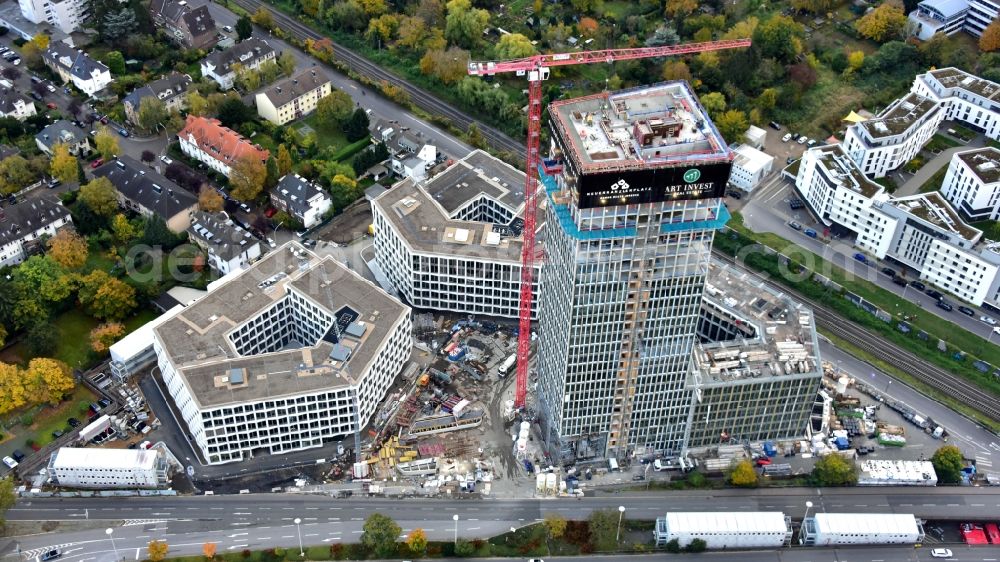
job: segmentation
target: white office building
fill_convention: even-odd
[[[939,193],[964,216],[973,221],[1000,219],[1000,150],[990,147],[953,154]]]
[[[18,0],[22,15],[31,22],[37,24],[47,23],[57,28],[64,33],[69,34],[78,30],[83,22],[89,17],[89,3],[85,0]]]
[[[775,158],[749,145],[740,145],[733,150],[735,157],[729,182],[733,186],[745,191],[750,192],[759,185],[761,181],[771,173],[774,160]]]
[[[157,450],[86,448],[62,447],[51,454],[48,466],[48,473],[50,481],[54,486],[71,488],[112,489],[118,488],[135,489],[153,489],[166,487],[168,483],[168,464],[162,452]]]
[[[923,0],[908,16],[910,33],[919,39],[925,41],[933,37],[936,33],[951,35],[960,31],[964,31],[976,37],[980,37],[987,26],[1000,16],[1000,5],[994,0]]]
[[[677,540],[679,547],[686,547],[695,539],[705,540],[707,549],[780,548],[789,544],[792,537],[791,518],[780,512],[755,512],[737,513],[715,512],[667,512],[664,517],[657,518],[654,533],[656,545],[662,547],[672,540]]]
[[[934,99],[911,93],[894,102],[874,118],[851,125],[845,133],[844,148],[865,174],[874,177],[882,177],[911,160],[934,135],[945,116],[945,109]]]
[[[913,544],[921,542],[924,537],[923,522],[911,514],[873,513],[827,513],[823,512],[805,518],[800,529],[800,542],[805,545],[826,546],[861,544]]]
[[[517,318],[519,306],[524,195],[524,173],[482,151],[477,150],[436,176],[421,184],[408,177],[373,200],[376,264],[399,296],[414,307],[490,316]],[[539,294],[539,273],[535,267],[535,295]],[[537,317],[539,299],[533,301],[533,317]]]
[[[370,421],[384,395],[411,355],[410,309],[331,257],[320,258],[292,241],[275,250],[249,268],[225,278],[223,283],[154,329],[154,345],[163,379],[192,442],[210,465],[235,462],[266,453],[277,454],[313,448],[350,435]]]

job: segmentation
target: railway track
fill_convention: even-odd
[[[1000,399],[957,376],[899,347],[882,337],[838,316],[834,313],[817,305],[801,295],[782,286],[781,290],[790,293],[813,308],[817,324],[825,328],[838,337],[879,359],[909,373],[920,381],[950,397],[963,402],[995,420],[1000,420]],[[334,43],[334,56],[355,72],[376,81],[386,80],[406,91],[414,105],[431,114],[446,117],[456,128],[467,129],[470,124],[476,123],[487,142],[496,149],[509,152],[521,158],[525,155],[523,144],[500,131],[454,108],[445,102],[341,45]],[[313,29],[260,0],[231,0],[237,5],[251,13],[263,5],[270,8],[275,21],[298,40],[326,38]],[[732,264],[728,257],[716,251],[715,255]]]
[[[522,142],[516,141],[504,133],[454,108],[447,103],[352,51],[334,42],[334,57],[355,72],[376,81],[385,80],[402,88],[415,106],[430,114],[445,117],[457,128],[467,130],[470,124],[475,123],[487,142],[497,150],[509,152],[519,158],[524,158],[525,150]],[[237,5],[251,13],[261,6],[269,8],[277,25],[302,42],[307,38],[315,40],[326,37],[294,18],[260,0],[231,0]]]
[[[818,305],[802,295],[782,285],[776,285],[767,281],[778,290],[790,294],[813,309],[817,327],[823,327],[837,337],[864,351],[874,357],[906,372],[923,383],[945,395],[960,401],[995,420],[1000,420],[1000,400],[988,392],[961,378],[899,347],[883,337],[839,316],[835,313]],[[725,262],[736,265],[730,257],[715,250],[715,256]]]

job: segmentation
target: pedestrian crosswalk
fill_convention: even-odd
[[[992,461],[991,457],[980,455],[976,455],[976,467],[988,468],[992,467]]]

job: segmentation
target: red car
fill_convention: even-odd
[[[49,102],[47,105],[48,109],[57,109],[57,107],[55,103]]]
[[[267,218],[271,218],[272,217],[277,213],[277,209],[273,208],[268,208],[264,213]]]
[[[98,158],[92,162],[91,167],[96,169],[98,167],[104,163],[104,162],[103,158]]]
[[[756,460],[756,465],[760,467],[772,464],[772,462],[770,458],[766,457],[761,457],[757,459]]]
[[[101,116],[100,122],[103,124],[108,124],[109,121],[107,116],[103,116],[102,118]]]

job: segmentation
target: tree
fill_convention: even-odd
[[[396,542],[401,532],[401,528],[390,517],[377,513],[372,513],[365,521],[361,538],[361,544],[375,553],[379,558],[389,558],[397,551]]]
[[[223,102],[219,105],[218,110],[217,117],[222,124],[231,128],[237,128],[244,123],[253,119],[255,115],[253,110],[248,106],[237,96],[227,96]]]
[[[654,31],[653,35],[647,38],[645,42],[645,46],[650,47],[670,45],[676,44],[680,42],[680,38],[675,28],[665,24],[660,26]]]
[[[101,270],[95,270],[80,279],[80,286],[77,297],[80,303],[90,315],[98,319],[117,320],[124,318],[136,307],[135,291],[131,286]]]
[[[164,102],[156,96],[145,96],[140,101],[136,116],[138,125],[146,131],[152,131],[157,125],[161,125],[168,117],[168,113]]]
[[[277,162],[280,178],[291,172],[293,167],[293,161],[290,153],[285,145],[281,144],[278,148]]]
[[[87,241],[80,236],[74,231],[69,228],[63,228],[53,237],[48,240],[48,255],[57,263],[64,268],[69,269],[78,269],[84,265],[87,259],[88,253],[88,248]]]
[[[428,542],[426,534],[422,528],[415,528],[407,535],[406,542],[407,546],[411,552],[418,555],[422,555],[426,550]]]
[[[217,543],[208,542],[203,545],[202,551],[204,556],[207,560],[211,560],[215,558],[217,549]]]
[[[484,148],[486,144],[485,140],[477,124],[474,122],[469,125],[467,130],[466,139],[469,144],[476,148]]]
[[[0,161],[0,194],[7,195],[18,191],[33,182],[35,175],[31,170],[26,159],[19,155],[12,155]]]
[[[467,49],[474,47],[478,44],[489,21],[489,12],[482,9],[473,8],[470,0],[449,0],[446,5],[447,13],[445,31],[445,37],[448,41]]]
[[[417,16],[404,16],[399,22],[397,34],[396,46],[404,48],[411,51],[418,51],[423,45],[429,33],[428,26],[424,19]]]
[[[821,458],[815,463],[811,475],[815,484],[819,486],[847,486],[856,484],[858,479],[856,467],[853,463],[841,455],[833,453]]]
[[[400,25],[399,17],[394,14],[384,14],[376,18],[372,18],[369,22],[365,36],[370,40],[377,43],[380,49],[384,43],[388,43],[395,35]]]
[[[701,104],[713,119],[718,115],[720,115],[727,107],[725,96],[719,92],[711,92],[700,97]]]
[[[756,107],[763,112],[769,111],[776,106],[779,95],[779,90],[775,88],[767,88],[761,92],[761,93],[755,101]]]
[[[105,218],[109,218],[115,215],[118,210],[118,202],[115,188],[106,177],[99,177],[80,187],[78,199],[84,204],[93,212],[98,215]]]
[[[277,162],[275,158],[272,156],[267,159],[265,166],[266,173],[264,187],[270,189],[275,186],[280,178]]]
[[[50,36],[39,33],[21,47],[22,55],[24,57],[26,65],[34,67],[38,65],[41,61],[41,54],[47,50],[50,40]]]
[[[377,17],[388,12],[388,6],[385,0],[357,0],[367,16],[372,17]]]
[[[102,354],[108,351],[111,345],[125,335],[125,329],[124,325],[118,322],[112,322],[108,323],[103,323],[94,328],[90,333],[90,338],[91,348],[97,353]]]
[[[162,540],[154,540],[149,542],[148,547],[148,558],[153,562],[160,562],[166,558],[169,547],[166,541]]]
[[[697,553],[704,552],[707,547],[707,543],[704,539],[698,538],[693,538],[689,544],[685,548],[686,552]]]
[[[58,143],[52,147],[52,154],[50,162],[50,175],[54,178],[64,183],[76,182],[78,178],[78,165],[76,157],[70,154],[67,146],[63,143]]]
[[[28,353],[33,356],[44,356],[53,354],[58,346],[59,340],[58,334],[54,326],[45,318],[35,318],[30,320],[31,323],[25,334]],[[33,386],[27,385],[28,382],[26,378],[26,392],[33,402],[40,401],[37,397],[41,396],[42,390],[39,386]]]
[[[112,234],[115,240],[120,243],[125,244],[138,237],[140,233],[136,227],[130,222],[124,214],[118,213],[113,218],[110,225]]]
[[[728,478],[730,484],[734,486],[743,487],[756,487],[758,483],[758,476],[751,462],[747,459],[743,459],[733,466]]]
[[[0,529],[5,525],[5,512],[15,505],[14,483],[12,475],[0,480]]]
[[[15,269],[13,273],[13,279],[22,298],[19,301],[19,307],[26,300],[47,304],[59,304],[66,300],[72,293],[73,288],[70,277],[61,266],[48,256],[35,255],[31,257]],[[24,318],[22,322],[18,322],[16,309],[15,312],[15,323],[21,327],[29,325],[39,318]],[[27,307],[28,310],[37,311],[38,307]]]
[[[117,135],[111,132],[109,128],[105,126],[99,127],[94,136],[95,147],[97,151],[105,160],[109,160],[117,156],[120,152],[120,148]]]
[[[839,4],[839,0],[791,0],[791,6],[797,10],[810,13],[816,15],[821,15],[831,11]]]
[[[15,67],[11,66],[12,67],[6,67],[0,70],[0,76],[1,76],[12,81],[15,81],[19,79],[21,75],[21,71]]]
[[[319,100],[316,110],[317,119],[322,126],[328,127],[339,126],[346,122],[351,116],[355,108],[354,102],[350,95],[339,89],[334,89],[331,94]]]
[[[232,196],[238,200],[248,202],[257,198],[263,189],[266,178],[266,168],[264,163],[254,155],[244,155],[234,162],[230,170],[229,180]]]
[[[419,65],[422,73],[429,76],[434,76],[446,84],[452,84],[461,80],[467,76],[467,70],[470,57],[469,51],[453,46],[446,50],[438,49],[429,49],[421,59]]]
[[[198,200],[199,209],[206,212],[213,213],[221,211],[224,206],[224,199],[216,190],[207,186],[200,190]]]
[[[683,18],[691,13],[698,8],[698,4],[697,0],[666,0],[664,12],[669,18]]]
[[[616,536],[618,529],[618,524],[620,515],[617,511],[606,510],[596,510],[592,512],[588,520],[591,539],[592,544],[599,550],[610,550],[616,546]]]
[[[19,408],[27,404],[27,396],[23,378],[19,368],[15,365],[4,363],[0,363],[0,413],[6,413]]]
[[[126,4],[120,10],[108,12],[104,17],[102,23],[104,25],[97,26],[103,38],[110,44],[114,44],[118,41],[128,37],[138,26],[134,9]]]
[[[749,121],[745,112],[738,110],[729,110],[719,115],[715,120],[716,127],[725,140],[730,143],[737,142],[743,137],[749,127]]]
[[[140,156],[140,160],[150,166],[156,159],[156,155],[152,151],[148,150],[143,150]]]
[[[209,107],[207,99],[197,91],[191,90],[186,95],[185,101],[189,114],[197,116],[207,116]]]
[[[855,71],[860,70],[863,65],[865,59],[865,55],[863,51],[858,50],[850,52],[847,58],[849,68]]]
[[[343,130],[349,142],[356,142],[368,136],[369,119],[364,109],[358,108],[354,112],[351,117],[344,125]]]
[[[804,33],[803,27],[791,18],[779,15],[771,18],[765,22],[757,26],[753,33],[753,42],[760,50],[761,56],[765,58],[773,58],[781,62],[790,63],[802,50],[801,39]]]
[[[905,29],[908,20],[901,4],[893,0],[887,0],[857,20],[854,25],[860,35],[881,43],[901,38]]]
[[[577,25],[577,28],[580,35],[586,38],[591,38],[595,37],[600,28],[600,24],[593,17],[581,17]]]
[[[961,482],[962,470],[965,466],[964,458],[961,451],[957,446],[951,445],[944,445],[937,450],[931,457],[931,462],[935,470],[940,481],[944,483],[957,483]]]
[[[294,73],[296,66],[296,59],[290,50],[284,50],[277,60],[277,64],[284,76],[291,77]]]
[[[454,551],[456,556],[461,557],[468,557],[472,556],[475,552],[475,547],[470,541],[463,539],[458,539],[455,543]]]
[[[668,81],[677,80],[683,80],[690,81],[692,77],[690,70],[686,63],[681,60],[673,60],[665,62],[661,75],[663,79]]]
[[[528,57],[536,53],[536,50],[530,39],[519,33],[511,33],[502,36],[495,48],[496,57],[502,59],[515,59]]]
[[[58,404],[67,393],[73,390],[75,383],[71,370],[65,363],[54,359],[46,358],[35,358],[30,361],[27,368],[23,373],[27,389],[35,391],[29,394],[34,397],[34,402],[47,402],[54,406]]]
[[[238,18],[235,27],[239,43],[251,37],[253,32],[253,27],[251,19],[245,15]]]
[[[269,30],[273,30],[275,26],[272,13],[265,7],[260,6],[251,17],[252,23]]]
[[[1000,49],[1000,18],[990,23],[984,30],[982,35],[979,40],[978,44],[981,51],[986,52],[991,52]]]
[[[127,73],[124,56],[118,51],[109,51],[105,57],[104,61],[111,73],[118,76],[123,76]]]
[[[562,537],[566,531],[567,523],[566,519],[561,515],[553,513],[545,514],[544,523],[549,538],[553,539],[557,539]]]

